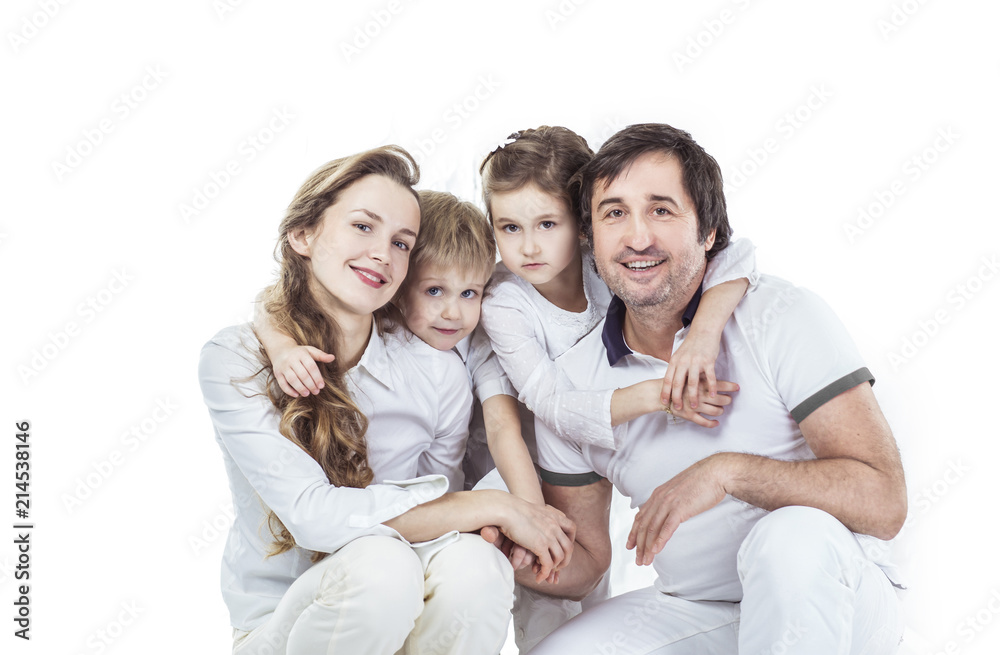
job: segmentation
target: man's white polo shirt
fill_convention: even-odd
[[[861,383],[874,381],[852,340],[835,314],[817,295],[774,277],[762,275],[756,288],[740,303],[724,330],[716,370],[718,379],[737,382],[740,387],[716,428],[704,428],[657,411],[630,422],[626,440],[617,451],[590,445],[582,446],[538,432],[539,463],[544,481],[558,485],[586,485],[605,477],[638,508],[656,488],[692,464],[717,452],[747,452],[781,460],[802,460],[815,458],[797,424],[828,400]],[[655,586],[662,592],[696,600],[741,601],[742,595],[735,558],[743,539],[766,511],[727,496],[719,505],[683,523],[653,562],[658,578]],[[625,305],[615,297],[604,321],[556,361],[562,372],[580,388],[586,381],[595,388],[622,387],[644,380],[663,377],[667,364],[659,359],[630,351],[622,336]],[[687,322],[674,338],[675,351],[688,332]],[[701,294],[697,292],[684,316],[693,316]]]

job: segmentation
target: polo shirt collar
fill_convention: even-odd
[[[380,336],[373,320],[372,332],[369,337],[369,341],[357,367],[364,370],[379,382],[390,390],[394,390],[391,372],[392,365],[387,350],[385,340]]]
[[[602,336],[602,340],[606,348],[609,364],[614,367],[622,357],[633,354],[632,350],[627,346],[624,340],[623,330],[626,313],[626,308],[623,301],[616,294],[612,299],[606,315]],[[682,316],[682,324],[685,328],[690,325],[700,303],[702,292],[701,286],[699,286],[687,306]]]

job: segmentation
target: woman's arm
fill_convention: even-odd
[[[262,393],[263,375],[258,373],[261,367],[254,354],[258,344],[249,328],[227,328],[202,348],[199,366],[199,378],[204,398],[220,444],[225,452],[230,475],[242,475],[267,507],[273,510],[301,547],[320,552],[332,552],[362,535],[388,533],[382,523],[446,492],[448,485],[443,475],[395,483],[373,484],[365,489],[331,485],[321,466],[306,452],[283,436],[278,429],[279,415],[272,403]]]
[[[541,567],[536,574],[536,580],[545,580],[551,572],[570,564],[576,527],[562,512],[552,507],[530,503],[505,492],[492,489],[452,493],[422,504],[386,522],[385,525],[394,529],[410,542],[425,541],[436,538],[452,530],[471,532],[489,526],[497,526],[505,536],[534,553]]]

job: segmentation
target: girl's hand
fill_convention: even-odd
[[[712,335],[691,331],[677,350],[672,354],[667,372],[664,378],[661,394],[661,403],[675,409],[683,407],[685,390],[692,410],[697,409],[699,405],[698,383],[704,378],[707,398],[714,398],[719,390],[715,374],[715,366],[720,346],[720,339]]]
[[[706,417],[717,417],[722,415],[724,408],[732,403],[732,398],[727,394],[739,390],[739,385],[735,383],[726,381],[716,381],[716,390],[722,393],[710,394],[706,383],[702,382],[699,386],[701,397],[697,410],[691,408],[693,404],[688,402],[688,387],[682,387],[683,391],[682,401],[680,405],[669,406],[665,402],[662,410],[667,411],[675,417],[690,421],[703,427],[712,428],[719,426],[719,421]]]
[[[311,394],[318,394],[325,384],[316,362],[321,361],[327,363],[334,361],[335,356],[312,346],[297,346],[281,351],[271,356],[272,369],[276,380],[283,392],[293,397],[307,396]]]

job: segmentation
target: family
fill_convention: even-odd
[[[545,126],[514,133],[486,157],[480,168],[486,212],[445,192],[417,191],[418,165],[404,149],[390,145],[329,162],[313,173],[295,194],[277,231],[278,279],[259,296],[254,323],[222,329],[202,349],[198,377],[226,466],[236,514],[223,555],[221,582],[233,629],[233,654],[493,654],[505,643],[512,608],[518,648],[533,655],[731,653],[887,654],[896,652],[903,631],[895,589],[903,587],[882,543],[900,531],[908,510],[904,477],[896,442],[871,390],[874,380],[843,325],[818,295],[757,271],[752,244],[731,238],[720,166],[688,133],[665,124],[639,124],[618,131],[594,154],[583,138],[566,128]],[[612,550],[624,547],[657,573],[654,586],[614,596],[608,581]],[[609,518],[613,487],[639,508],[625,543],[612,543]]]

